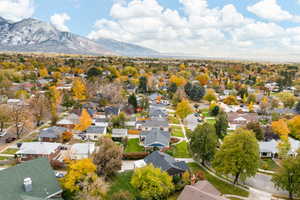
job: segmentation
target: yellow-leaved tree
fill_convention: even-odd
[[[91,159],[86,158],[86,159],[79,160],[75,161],[71,161],[68,166],[67,174],[66,175],[61,181],[63,188],[72,192],[77,192],[80,190],[80,186],[87,176],[96,172],[96,167],[93,163]]]
[[[209,80],[209,76],[205,73],[202,73],[196,77],[196,81],[197,79],[202,86],[207,85],[207,84]]]
[[[176,76],[177,75],[173,75],[171,76],[169,81],[171,82],[169,83],[174,83],[178,86],[184,86],[185,85],[187,81],[182,77]]]
[[[188,101],[189,100],[184,99],[179,103],[177,104],[176,111],[176,115],[177,115],[182,119],[186,118],[188,115],[193,113],[193,110],[191,106]]]
[[[47,77],[48,75],[48,71],[46,67],[42,67],[44,68],[39,69],[39,76],[43,78],[43,77]]]
[[[79,124],[76,125],[75,130],[84,131],[92,124],[92,119],[90,115],[89,114],[86,109],[83,109],[79,120]]]
[[[77,100],[81,101],[86,99],[87,97],[87,92],[86,87],[84,83],[80,78],[76,78],[73,83],[72,88],[72,93],[75,100]]]
[[[55,124],[58,119],[57,112],[57,108],[60,103],[61,99],[61,95],[59,91],[55,86],[51,86],[50,88],[49,86],[49,102],[50,106],[51,118],[52,124]]]
[[[277,121],[273,121],[272,124],[272,130],[282,138],[287,138],[289,133],[290,133],[290,131],[287,124],[285,120],[281,119]]]

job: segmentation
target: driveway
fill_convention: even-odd
[[[245,181],[245,184],[250,186],[258,190],[268,192],[273,194],[284,195],[288,195],[288,193],[286,191],[280,190],[276,188],[271,180],[272,177],[271,176],[259,173],[257,173],[256,176],[249,178]]]

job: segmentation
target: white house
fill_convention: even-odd
[[[90,157],[91,154],[94,153],[95,149],[95,143],[79,143],[72,145],[72,146],[70,150],[71,152],[70,158],[71,157],[72,160],[78,160]]]

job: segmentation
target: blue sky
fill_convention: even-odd
[[[205,56],[232,57],[277,58],[284,59],[293,57],[299,57],[300,47],[300,0],[0,0],[0,16],[16,21],[29,17],[36,18],[51,23],[60,30],[71,32],[94,39],[105,37],[141,45],[166,53],[172,53]]]

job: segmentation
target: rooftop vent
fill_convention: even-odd
[[[27,177],[29,178],[25,178],[24,180],[24,184],[23,182],[24,186],[25,192],[31,192],[32,190],[32,182],[31,178]]]

